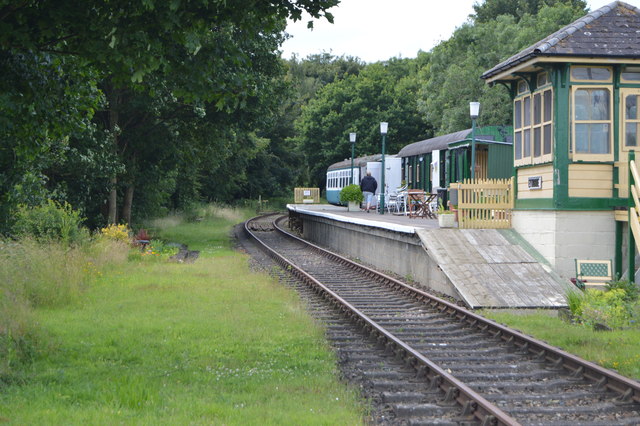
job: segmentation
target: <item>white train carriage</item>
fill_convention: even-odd
[[[347,159],[329,166],[327,171],[326,184],[326,197],[328,202],[332,204],[341,205],[339,197],[341,189],[351,183],[351,160]],[[378,183],[378,189],[375,195],[379,195],[381,188],[381,154],[361,157],[354,159],[353,167],[354,183],[359,185],[361,178],[364,177],[367,171],[371,171],[372,175]],[[393,155],[385,155],[385,185],[387,194],[391,193],[397,188],[401,186],[402,172],[401,159]]]

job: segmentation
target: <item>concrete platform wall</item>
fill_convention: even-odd
[[[390,271],[420,284],[426,289],[431,289],[455,298],[460,299],[459,295],[454,287],[438,266],[427,254],[418,236],[414,233],[407,233],[388,230],[379,228],[339,221],[317,216],[301,215],[304,238],[319,245],[330,249],[352,259],[358,259],[381,271]]]
[[[594,259],[603,260],[615,258],[615,221],[613,211],[568,211],[516,210],[513,212],[512,227],[527,240],[550,264],[563,278],[570,278],[575,276],[575,259]]]

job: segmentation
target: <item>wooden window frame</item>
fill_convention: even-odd
[[[571,114],[570,116],[571,138],[571,156],[573,161],[585,161],[608,162],[614,160],[613,133],[613,85],[591,84],[593,85],[572,85],[570,93]],[[580,90],[604,90],[608,91],[609,97],[609,120],[581,120],[577,123],[575,117],[576,110],[575,105],[575,95]],[[609,154],[578,153],[576,150],[576,124],[609,124],[608,144],[609,148]]]
[[[608,66],[576,65],[571,66],[570,73],[570,79],[572,82],[585,83],[613,83],[613,74],[614,76],[613,68]],[[573,70],[577,68],[585,68],[604,69],[608,69],[610,77],[607,79],[597,80],[599,79],[581,79],[573,78]]]
[[[547,83],[533,93],[529,92],[517,96],[514,100],[514,143],[514,166],[523,166],[527,165],[548,163],[552,161],[553,157],[554,144],[553,117],[554,91],[547,78]],[[544,153],[545,138],[544,129],[547,125],[551,126],[549,135],[550,139],[549,143],[550,149],[549,153]],[[535,138],[536,130],[540,132],[540,154],[535,156]],[[551,93],[550,113],[546,114],[544,98],[546,93]],[[535,98],[539,97],[540,120],[537,124],[535,121]],[[525,155],[525,135],[528,130],[529,134],[529,155]],[[516,159],[516,146],[518,133],[520,136],[520,149],[521,157]],[[516,103],[520,101],[520,118],[519,116],[520,127],[516,127],[517,121],[515,115],[517,112]],[[529,105],[529,117],[525,117],[525,103],[528,99]],[[545,114],[550,118],[545,121]]]
[[[637,118],[628,120],[626,116],[626,107],[625,103],[627,94],[633,94],[637,96],[640,101],[640,88],[622,88],[620,91],[620,127],[619,131],[620,139],[620,144],[621,150],[627,152],[640,150],[640,104],[635,106],[637,110],[636,114]],[[635,146],[626,146],[626,129],[627,123],[635,123],[637,127],[636,139],[637,138]]]

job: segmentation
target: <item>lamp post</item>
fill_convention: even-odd
[[[384,215],[385,201],[385,146],[386,138],[388,127],[388,122],[380,122],[380,130],[382,138],[382,150],[381,173],[381,186],[380,209],[380,214]]]
[[[475,159],[476,155],[475,138],[475,134],[476,120],[479,116],[480,102],[470,102],[470,116],[472,120],[472,141],[471,164],[471,179],[475,179]]]
[[[353,172],[354,164],[354,153],[356,138],[356,134],[357,133],[353,132],[349,135],[351,147],[351,184],[354,184],[354,176]]]

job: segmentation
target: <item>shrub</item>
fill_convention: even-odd
[[[130,242],[130,232],[129,228],[125,225],[118,225],[112,224],[100,230],[100,235],[108,239],[121,242],[128,243]]]
[[[607,290],[622,289],[625,293],[625,301],[629,302],[633,302],[638,300],[639,294],[639,288],[635,283],[628,280],[615,280],[607,283],[606,288]]]
[[[362,204],[364,198],[361,190],[360,186],[355,184],[345,186],[340,193],[340,203],[346,203],[350,201],[354,201]]]
[[[15,237],[31,237],[40,242],[61,241],[64,245],[77,244],[87,240],[89,236],[88,230],[82,226],[83,219],[78,211],[73,209],[69,203],[58,203],[52,200],[47,200],[47,202],[39,206],[31,207],[24,205],[19,206],[16,218],[16,222],[12,230]]]
[[[594,327],[602,325],[612,328],[623,328],[631,326],[633,324],[635,305],[628,302],[626,292],[620,288],[607,291],[588,289],[582,294],[579,305],[576,300],[570,300],[570,307],[577,321],[590,327]]]

